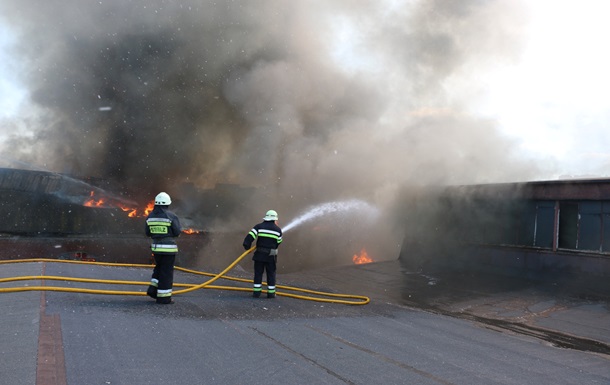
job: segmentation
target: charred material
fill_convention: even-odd
[[[0,234],[28,236],[60,236],[82,234],[135,234],[143,232],[141,224],[136,221],[130,221],[121,208],[102,207],[88,207],[84,205],[91,192],[97,188],[83,182],[54,173],[38,171],[7,169],[0,169],[0,210],[3,220],[0,224]]]

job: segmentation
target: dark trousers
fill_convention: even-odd
[[[261,284],[262,282],[263,274],[266,270],[267,280],[267,286],[276,286],[276,262],[268,262],[254,261],[254,284]]]
[[[174,268],[176,254],[158,253],[154,253],[155,265],[152,275],[152,281],[158,281],[156,289],[159,298],[164,297],[171,298],[171,292],[173,284]]]

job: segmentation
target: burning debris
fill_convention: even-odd
[[[354,254],[352,258],[354,264],[366,264],[374,262],[374,260],[370,257],[365,249],[366,248],[362,248],[360,252],[360,254]]]
[[[153,210],[154,206],[154,201],[148,203],[144,209],[140,209],[129,206],[119,201],[107,198],[97,198],[94,191],[91,191],[90,198],[86,200],[82,205],[88,207],[113,208],[119,208],[123,211],[128,213],[128,217],[145,217]]]
[[[154,201],[149,202],[144,209],[136,208],[127,206],[120,202],[114,201],[112,199],[102,198],[97,198],[94,191],[91,191],[90,198],[83,203],[83,206],[89,207],[110,208],[118,208],[127,213],[127,216],[131,218],[146,218],[154,208]],[[183,228],[183,233],[191,235],[192,234],[202,234],[204,230],[200,230],[192,228]]]

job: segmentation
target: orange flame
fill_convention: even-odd
[[[90,194],[91,199],[87,200],[83,205],[89,207],[99,207],[104,205],[104,199],[101,199],[97,200],[93,198],[94,196],[94,191],[91,191]]]
[[[128,217],[143,217],[148,216],[148,215],[154,208],[154,201],[149,203],[143,211],[143,213],[139,213],[140,210],[139,210],[135,208],[124,206],[119,205],[119,206],[123,211],[128,212]]]
[[[128,212],[128,217],[136,217],[137,215],[137,209],[135,209],[127,207],[120,207],[123,211]]]
[[[360,255],[356,254],[354,255],[352,259],[355,265],[356,264],[365,264],[374,262],[374,260],[368,255],[367,251],[363,248],[360,253]]]
[[[187,229],[183,229],[182,232],[186,234],[198,234],[202,231],[198,230],[197,230],[189,228]]]
[[[148,215],[152,210],[153,212],[154,206],[154,201],[151,201],[147,206],[144,211],[144,216],[148,216]]]
[[[139,210],[139,209],[123,205],[121,203],[111,202],[107,203],[105,199],[97,199],[93,196],[95,195],[94,191],[90,191],[90,199],[84,202],[82,206],[93,207],[104,207],[102,206],[111,207],[119,207],[122,211],[127,212],[127,216],[132,218],[137,217],[143,217],[147,216],[154,208],[154,201],[149,202],[144,210]]]

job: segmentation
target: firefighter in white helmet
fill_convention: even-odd
[[[155,299],[158,304],[168,304],[173,303],[172,298],[172,291],[175,259],[178,252],[178,247],[174,239],[180,235],[182,230],[178,217],[173,213],[168,210],[171,200],[170,196],[164,192],[160,192],[155,198],[155,202],[154,207],[146,219],[146,235],[152,238],[152,243],[151,248],[155,261],[155,266],[152,275],[151,282],[146,294]]]
[[[267,298],[275,298],[276,288],[276,272],[278,248],[282,241],[282,229],[277,225],[278,215],[275,210],[268,210],[262,222],[254,226],[246,236],[243,242],[243,246],[246,250],[250,249],[253,241],[256,240],[256,249],[252,258],[254,262],[254,275],[253,296],[256,298],[260,297],[262,290],[262,281],[263,273],[266,272],[267,278]]]

